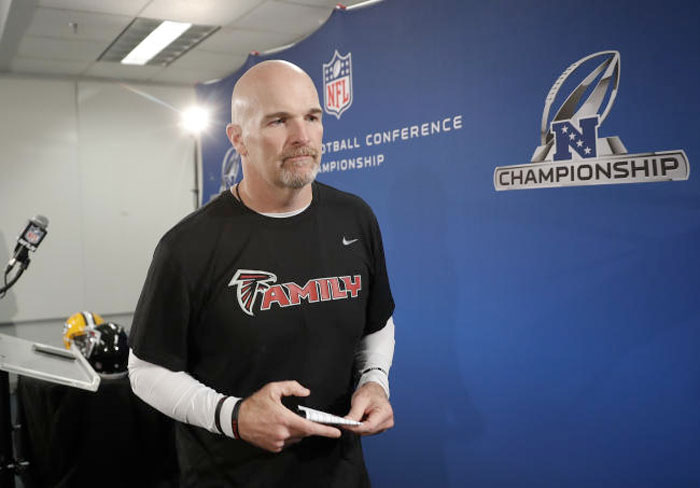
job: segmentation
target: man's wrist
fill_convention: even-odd
[[[370,382],[375,383],[382,387],[388,399],[390,395],[388,376],[386,372],[380,368],[371,368],[363,372],[357,385],[357,389]]]

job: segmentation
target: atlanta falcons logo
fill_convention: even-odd
[[[256,304],[257,296],[261,295],[259,310],[263,312],[271,309],[274,305],[280,308],[294,307],[306,303],[310,304],[338,300],[357,299],[362,289],[362,278],[360,274],[309,279],[303,286],[294,282],[276,283],[277,275],[264,271],[256,270],[238,269],[227,286],[236,286],[238,303],[243,311],[250,316],[254,316],[253,309]]]
[[[244,312],[253,317],[253,308],[257,294],[262,294],[270,288],[271,284],[277,281],[276,275],[265,271],[247,270],[238,270],[227,286],[232,286],[237,285],[237,296],[239,304]]]

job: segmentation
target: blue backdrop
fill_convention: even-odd
[[[700,309],[700,187],[692,171],[700,153],[700,49],[700,3],[680,1],[492,1],[488,2],[388,0],[373,7],[335,12],[320,30],[294,47],[270,57],[290,60],[305,69],[315,80],[319,93],[336,96],[324,117],[326,150],[319,180],[362,196],[371,204],[381,224],[396,304],[397,344],[391,379],[396,428],[365,442],[365,452],[375,486],[528,487],[679,487],[700,485]],[[529,163],[539,143],[544,100],[553,84],[569,65],[590,54],[610,50],[619,51],[620,85],[613,107],[598,129],[599,138],[618,136],[631,154],[684,149],[691,167],[689,180],[495,191],[494,172],[497,167]],[[224,135],[232,86],[245,69],[267,57],[251,56],[242,70],[217,83],[197,86],[199,100],[217,108],[218,125],[203,140],[204,201],[220,190],[222,160],[230,145]],[[324,86],[324,63],[330,63],[336,51],[351,62],[328,67],[327,75],[341,85]],[[552,112],[589,71],[569,77]]]

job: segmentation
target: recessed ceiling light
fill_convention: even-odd
[[[136,18],[110,45],[98,58],[98,61],[117,62],[126,64],[167,66],[219,29],[218,26],[199,25],[160,20],[156,19]],[[148,47],[151,39],[160,40],[159,46]],[[146,47],[141,46],[146,43]]]
[[[169,21],[164,21],[144,39],[126,56],[121,61],[122,64],[129,64],[144,65],[156,55],[191,27],[192,23],[184,23]]]

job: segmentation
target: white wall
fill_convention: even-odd
[[[43,213],[49,220],[48,235],[32,258],[31,264],[20,280],[0,302],[0,323],[15,323],[16,335],[21,336],[21,322],[61,320],[83,308],[101,314],[128,314],[133,311],[157,240],[172,225],[193,209],[193,138],[180,131],[177,112],[113,83],[7,78],[0,78],[0,266],[4,267],[14,248],[17,235],[31,216]],[[135,87],[179,109],[194,103],[194,89],[145,85]]]

